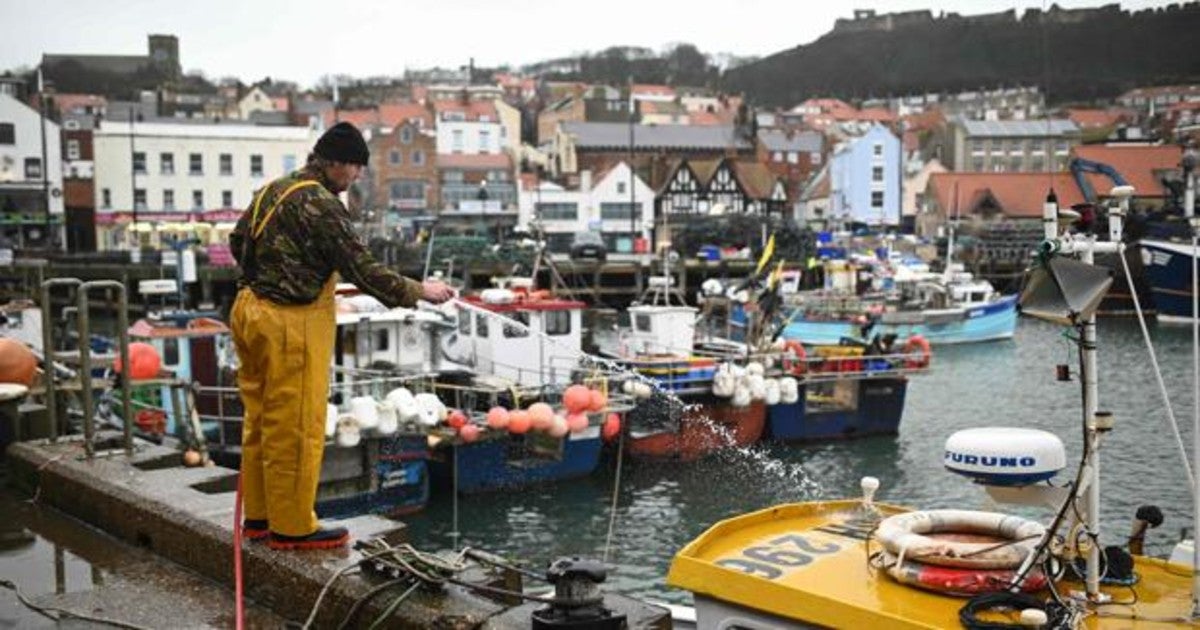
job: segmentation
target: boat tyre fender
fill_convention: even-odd
[[[1014,569],[1020,566],[1034,551],[1045,530],[1041,524],[1035,521],[1000,513],[965,510],[944,509],[940,510],[916,511],[894,515],[881,521],[875,535],[887,552],[897,556],[900,564],[907,560],[942,566],[976,569]],[[982,536],[998,539],[981,542],[935,538],[937,534],[958,534]]]
[[[929,341],[923,336],[918,334],[914,334],[907,339],[903,348],[903,354],[906,355],[905,366],[911,369],[921,369],[927,367],[931,361],[931,349]]]
[[[1019,569],[972,569],[940,566],[907,560],[901,562],[894,554],[884,553],[882,557],[883,565],[889,575],[899,583],[948,595],[967,597],[987,593],[1006,591],[1016,578]],[[1035,592],[1044,589],[1049,581],[1041,570],[1034,568],[1027,573],[1019,586],[1023,592]]]
[[[803,375],[807,369],[806,352],[802,343],[797,340],[789,340],[785,342],[782,364],[783,369],[786,373],[797,376]]]

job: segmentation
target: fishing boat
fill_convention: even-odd
[[[1194,291],[1193,269],[1198,253],[1191,243],[1161,240],[1143,239],[1140,243],[1143,266],[1159,322],[1170,323],[1190,322],[1192,318]]]
[[[1080,417],[1084,438],[1079,463],[1068,479],[1054,480],[1067,466],[1066,448],[1055,434],[1031,429],[996,427],[962,430],[948,437],[942,459],[946,469],[984,487],[996,506],[1020,506],[1009,511],[919,510],[874,502],[880,480],[863,478],[861,499],[780,505],[721,521],[683,548],[672,562],[667,583],[694,593],[697,628],[853,627],[910,628],[1153,628],[1194,627],[1200,585],[1191,566],[1144,555],[1141,541],[1147,529],[1161,524],[1161,512],[1147,505],[1136,512],[1127,550],[1116,546],[1100,549],[1101,453],[1105,435],[1117,427],[1111,414],[1100,411],[1095,312],[1113,280],[1107,270],[1091,265],[1095,253],[1120,253],[1120,220],[1128,208],[1128,193],[1110,214],[1110,241],[1056,232],[1056,208],[1047,207],[1045,244],[1021,296],[1022,312],[1069,327],[1079,348],[1078,375],[1083,394]],[[1200,567],[1193,554],[1186,563]]]
[[[583,312],[587,304],[535,288],[532,278],[504,278],[498,286],[452,302],[456,328],[441,345],[448,360],[467,367],[470,373],[451,378],[444,374],[439,380],[439,395],[472,416],[485,429],[469,442],[457,438],[437,442],[430,447],[430,467],[436,486],[466,494],[507,489],[586,476],[598,467],[603,445],[602,426],[609,413],[623,413],[630,405],[618,404],[618,396],[605,394],[606,404],[587,413],[586,423],[564,431],[562,412],[535,427],[523,423],[529,413],[535,413],[541,421],[554,405],[562,407],[565,392],[581,375]],[[510,424],[509,411],[523,418]],[[493,417],[502,419],[489,423],[486,415],[494,409]]]

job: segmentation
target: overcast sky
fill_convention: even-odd
[[[407,68],[464,66],[472,56],[479,66],[513,65],[602,49],[611,45],[637,45],[659,50],[674,42],[691,42],[707,53],[729,52],[739,55],[765,55],[813,40],[830,30],[838,17],[850,17],[854,6],[885,12],[924,9],[970,14],[1048,6],[1051,2],[1000,0],[866,0],[850,3],[843,0],[603,0],[595,3],[570,0],[289,0],[0,0],[0,70],[36,65],[44,53],[145,54],[147,33],[177,34],[184,71],[201,70],[210,78],[235,76],[249,82],[269,76],[310,85],[325,74],[400,75]],[[1137,9],[1168,4],[1159,0],[1122,0],[1122,8]],[[1056,0],[1061,6],[1074,8],[1104,4],[1098,0]]]

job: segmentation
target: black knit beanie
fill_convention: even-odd
[[[327,130],[318,140],[313,150],[316,155],[331,161],[367,166],[369,158],[369,149],[360,131],[349,122],[339,122]]]

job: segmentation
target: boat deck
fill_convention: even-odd
[[[708,598],[790,620],[827,627],[908,629],[961,628],[958,612],[967,600],[901,585],[869,562],[869,554],[880,550],[878,543],[868,541],[877,518],[858,501],[782,505],[719,522],[684,548],[674,559],[668,577],[668,584],[695,592],[697,599]],[[1142,628],[1200,627],[1190,621],[1190,568],[1140,556],[1134,566],[1140,581],[1131,588],[1126,586],[1102,587],[1117,602],[1137,601],[1130,604],[1114,603],[1094,608],[1084,621],[1087,628]],[[1084,590],[1081,583],[1067,581],[1056,585],[1061,595]],[[906,510],[876,503],[876,509],[885,516]]]

